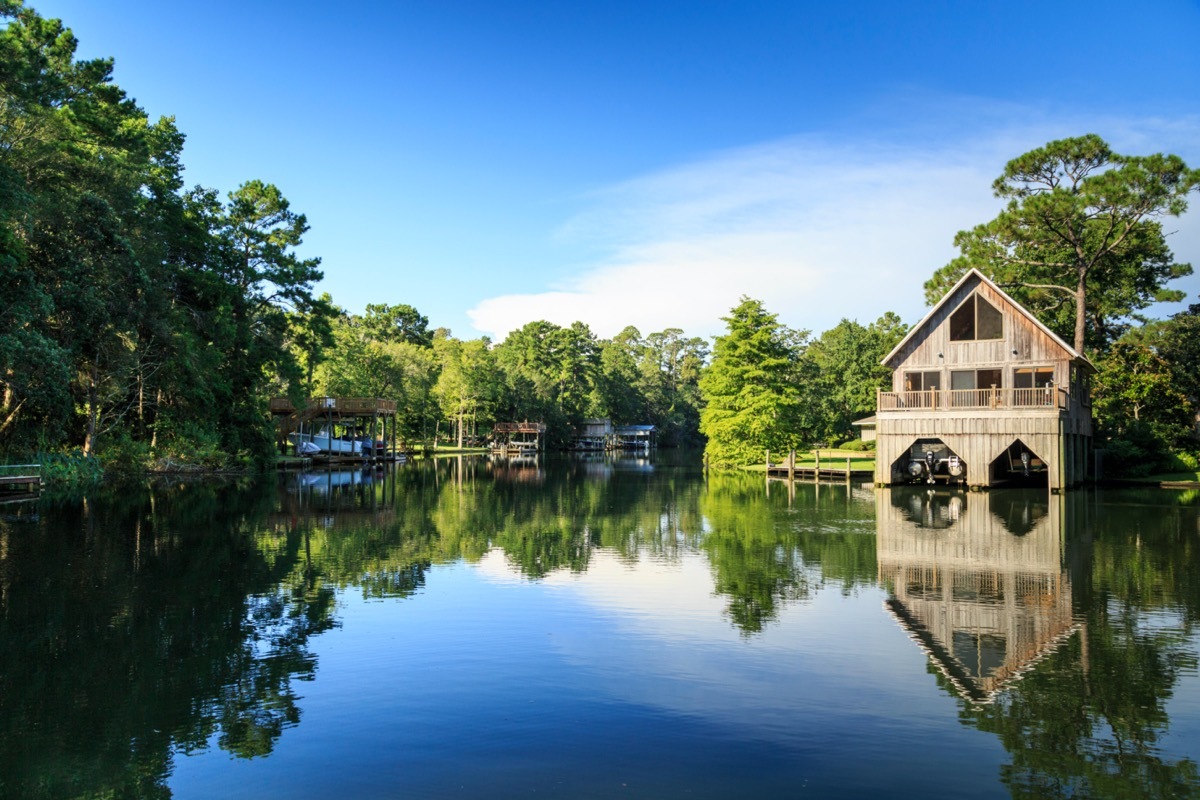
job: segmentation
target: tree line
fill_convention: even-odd
[[[407,442],[428,441],[441,435],[460,447],[481,441],[497,421],[545,421],[552,445],[564,444],[577,424],[588,418],[609,418],[616,421],[657,425],[664,445],[696,445],[700,374],[709,352],[705,341],[673,327],[644,336],[632,325],[609,339],[601,339],[580,321],[565,327],[542,320],[528,323],[494,345],[488,338],[458,339],[445,328],[430,329],[428,319],[410,305],[369,304],[361,316],[336,307],[325,297],[333,312],[327,320],[327,335],[297,357],[311,377],[305,389],[314,394],[337,396],[375,396],[398,400],[398,428]]]
[[[76,38],[57,20],[45,19],[16,0],[1,0],[0,35],[0,283],[5,289],[0,311],[0,446],[10,454],[78,447],[86,454],[160,451],[196,460],[219,459],[248,463],[262,456],[271,441],[264,430],[259,398],[294,383],[299,369],[291,348],[309,334],[303,321],[322,312],[311,286],[322,277],[319,260],[300,258],[295,252],[309,226],[275,186],[251,179],[222,198],[215,189],[183,187],[183,136],[170,116],[153,120],[112,81],[112,60],[76,60]]]
[[[457,339],[407,304],[371,304],[358,315],[313,292],[323,275],[320,260],[297,255],[309,224],[275,185],[252,179],[224,195],[214,188],[184,186],[182,153],[185,137],[170,116],[152,120],[113,80],[111,59],[77,60],[75,36],[59,20],[45,19],[17,0],[0,0],[0,279],[6,290],[0,314],[0,451],[11,456],[76,449],[112,464],[185,463],[211,467],[265,463],[272,457],[273,437],[265,402],[273,395],[377,396],[398,400],[400,432],[408,442],[448,435],[460,445],[478,438],[496,421],[537,420],[548,423],[551,444],[562,443],[581,419],[601,417],[657,425],[661,444],[701,444],[702,375],[710,355],[708,342],[674,327],[644,335],[632,326],[605,340],[580,321],[566,327],[534,320],[500,341]],[[869,410],[873,390],[836,389],[823,418],[814,406],[779,423],[801,422],[815,436]],[[860,335],[852,322],[831,337]],[[806,360],[814,379],[821,359]],[[833,370],[821,379],[839,388]]]
[[[112,81],[112,60],[76,60],[76,39],[59,20],[46,20],[17,0],[0,0],[0,310],[0,452],[9,456],[77,450],[115,464],[141,465],[164,460],[209,466],[265,464],[274,453],[266,400],[276,395],[378,396],[398,400],[400,433],[410,442],[449,435],[458,445],[476,441],[497,421],[546,421],[551,444],[562,443],[583,418],[656,424],[663,445],[705,444],[713,464],[753,464],[766,453],[852,439],[854,419],[873,413],[876,389],[890,386],[880,360],[907,331],[892,312],[866,326],[847,319],[819,336],[783,324],[758,300],[744,297],[725,319],[727,332],[710,343],[674,327],[644,335],[632,326],[605,340],[580,321],[564,327],[539,319],[499,341],[458,339],[407,304],[372,304],[358,315],[313,292],[323,275],[320,260],[296,254],[309,225],[276,186],[252,179],[224,195],[212,188],[183,186],[183,136],[170,116],[153,120]],[[1152,302],[1183,299],[1168,283],[1192,271],[1172,258],[1162,221],[1182,213],[1200,178],[1175,155],[1124,156],[1092,135],[1050,143],[1009,162],[993,189],[1010,203],[996,219],[955,237],[961,253],[925,284],[931,304],[969,268],[977,266],[1096,364],[1095,412],[1110,465],[1122,470],[1194,463],[1196,421],[1200,406],[1200,304],[1165,321],[1140,315]]]

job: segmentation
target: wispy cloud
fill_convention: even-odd
[[[892,309],[911,322],[923,314],[922,283],[954,255],[953,234],[993,217],[1000,207],[989,186],[1009,158],[1052,139],[1095,130],[1121,151],[1138,153],[1164,150],[1200,161],[1200,120],[1050,119],[1043,113],[970,101],[957,104],[957,122],[940,129],[929,123],[921,131],[881,131],[835,141],[829,137],[795,137],[724,152],[597,191],[588,199],[587,210],[566,221],[558,234],[566,246],[585,246],[606,254],[567,281],[540,292],[499,296],[482,301],[468,312],[474,326],[498,339],[534,318],[565,324],[582,319],[600,336],[610,336],[631,323],[645,333],[673,326],[698,336],[722,332],[721,318],[745,295],[759,299],[786,324],[819,332],[847,317],[867,322]],[[1179,260],[1200,262],[1199,214],[1195,212],[1167,227],[1178,231],[1171,243]],[[1194,299],[1198,286],[1193,278],[1185,288]],[[950,112],[940,107],[929,118],[947,118]],[[964,114],[983,124],[962,123]]]

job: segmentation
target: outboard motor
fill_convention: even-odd
[[[965,466],[961,460],[957,455],[951,455],[948,460],[948,472],[952,477],[960,479],[965,475]]]
[[[931,484],[934,482],[934,469],[936,458],[935,454],[931,451],[926,451],[925,459],[927,474],[927,482]]]
[[[1023,450],[1020,457],[1025,477],[1029,477],[1030,473],[1030,467],[1031,459],[1030,454],[1027,450]]]

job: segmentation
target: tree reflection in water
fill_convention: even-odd
[[[266,755],[282,730],[300,719],[292,679],[312,678],[316,665],[307,651],[307,638],[334,625],[332,591],[284,581],[299,557],[299,537],[265,560],[255,541],[274,498],[233,485],[178,484],[126,487],[44,509],[36,523],[0,523],[0,641],[4,642],[0,682],[0,795],[15,797],[131,796],[164,798],[173,752],[205,748],[215,732],[219,746],[240,757]]]
[[[338,593],[359,592],[365,599],[413,597],[436,578],[436,565],[476,561],[500,551],[513,573],[535,582],[556,571],[586,571],[599,548],[634,567],[644,560],[670,564],[702,553],[730,624],[748,639],[768,635],[786,607],[831,589],[846,594],[888,588],[896,615],[930,656],[930,672],[958,699],[961,723],[997,736],[1011,755],[1001,777],[1015,797],[1186,797],[1198,792],[1196,762],[1170,750],[1168,703],[1182,675],[1197,671],[1194,626],[1200,606],[1196,502],[1164,507],[1164,495],[928,494],[906,494],[849,485],[764,484],[762,477],[661,468],[642,460],[584,459],[553,464],[455,458],[391,469],[281,476],[275,487],[214,483],[146,485],[43,506],[37,522],[0,521],[0,797],[165,796],[175,754],[217,746],[242,759],[269,754],[285,730],[301,720],[297,683],[317,675],[312,637],[337,626]],[[937,628],[934,610],[945,608],[974,613],[973,629]]]

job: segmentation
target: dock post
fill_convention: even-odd
[[[815,459],[814,480],[819,481],[821,465],[820,464],[820,460],[819,449],[814,451]]]
[[[771,468],[770,453],[769,448],[766,452],[766,472],[769,478]]]
[[[848,455],[846,458],[846,473],[845,478],[848,484],[851,479],[851,459]]]
[[[795,451],[793,448],[789,453],[788,466],[788,470],[787,474],[789,482],[794,481],[795,473]]]

